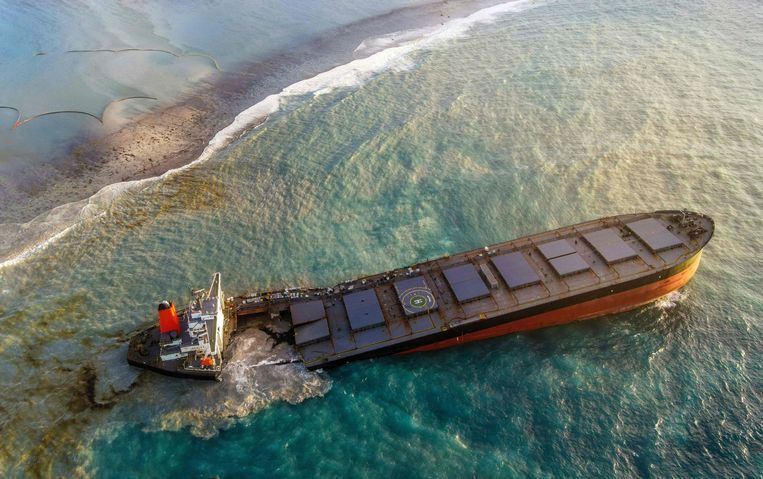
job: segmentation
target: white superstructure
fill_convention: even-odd
[[[223,309],[224,298],[221,286],[220,273],[215,273],[209,290],[196,290],[192,292],[192,296],[188,308],[179,316],[180,333],[162,334],[160,340],[160,356],[162,361],[183,360],[182,368],[192,370],[196,369],[215,370],[221,368],[224,337],[223,333],[225,321]]]

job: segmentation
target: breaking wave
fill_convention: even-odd
[[[273,94],[238,114],[232,123],[215,134],[197,159],[181,167],[170,170],[159,176],[145,179],[122,182],[108,185],[89,198],[57,207],[23,224],[0,224],[0,269],[20,263],[64,236],[74,227],[102,214],[114,199],[128,191],[137,191],[150,184],[202,163],[246,133],[264,123],[269,116],[281,110],[289,102],[325,94],[337,89],[358,88],[382,72],[393,70],[406,70],[412,67],[411,54],[419,51],[438,48],[448,41],[465,36],[474,26],[492,23],[509,13],[517,13],[538,5],[534,0],[517,0],[485,8],[462,18],[453,19],[439,26],[399,32],[365,40],[356,48],[356,53],[368,55],[288,86],[278,93]]]
[[[109,401],[113,406],[106,421],[117,427],[126,421],[141,423],[146,430],[167,430],[174,431],[187,428],[196,436],[206,438],[216,435],[218,431],[231,425],[235,420],[249,415],[276,401],[285,401],[291,404],[296,404],[310,398],[322,396],[331,389],[331,381],[326,374],[308,370],[298,359],[296,351],[290,345],[283,343],[275,345],[267,334],[253,327],[240,332],[228,349],[229,359],[223,370],[220,382],[187,380],[180,380],[138,370],[124,363],[124,350],[116,349],[112,361],[106,361],[110,365],[99,369],[95,387],[97,395],[96,400]],[[127,383],[132,384],[132,390],[122,396],[115,396],[124,391]],[[93,424],[98,429],[104,429],[104,424]]]
[[[254,327],[240,332],[228,350],[230,355],[222,374],[222,382],[176,379],[128,366],[124,360],[127,345],[123,344],[97,356],[94,360],[97,364],[90,367],[94,374],[92,402],[97,408],[90,412],[96,413],[82,428],[70,433],[78,439],[69,445],[67,456],[74,458],[77,476],[90,477],[94,469],[92,444],[99,440],[108,440],[127,426],[137,425],[146,431],[176,431],[186,429],[194,436],[205,439],[213,437],[220,431],[234,424],[236,420],[260,410],[277,401],[297,404],[307,399],[323,396],[330,390],[332,383],[327,374],[307,370],[301,362],[296,362],[297,352],[287,344],[275,344],[267,334]]]

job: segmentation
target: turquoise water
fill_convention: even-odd
[[[265,123],[185,169],[152,181],[122,186],[109,202],[98,201],[80,223],[45,248],[0,270],[0,419],[5,437],[0,454],[3,475],[75,475],[105,477],[391,477],[677,477],[760,476],[763,471],[761,254],[763,150],[763,9],[747,2],[569,2],[526,3],[459,28],[423,32],[410,44],[397,44],[349,72],[287,95]],[[718,228],[694,280],[680,292],[631,313],[436,352],[362,362],[326,372],[309,373],[298,365],[268,366],[267,362],[294,354],[254,333],[239,338],[221,384],[202,384],[137,372],[123,364],[125,333],[153,321],[154,303],[163,297],[184,299],[190,286],[204,287],[214,271],[222,271],[226,294],[290,285],[321,285],[600,216],[632,211],[684,207],[712,215]]]

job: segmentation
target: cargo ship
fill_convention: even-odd
[[[273,336],[292,343],[307,369],[331,368],[351,361],[387,355],[429,351],[512,333],[537,329],[634,309],[653,301],[687,284],[698,268],[702,251],[715,232],[712,218],[682,209],[606,217],[343,282],[330,288],[292,288],[248,294],[223,300],[219,272],[214,275],[211,289],[192,292],[189,306],[178,313],[171,302],[159,303],[159,324],[135,335],[130,342],[128,361],[133,365],[176,376],[211,379],[219,378],[225,358],[224,350],[237,328],[255,326],[267,331],[270,324],[286,324],[285,333]]]

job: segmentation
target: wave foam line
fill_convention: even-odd
[[[517,13],[539,5],[535,0],[515,0],[479,10],[465,17],[454,19],[436,27],[429,27],[392,34],[363,41],[356,51],[362,51],[386,45],[391,45],[364,58],[357,59],[288,86],[278,93],[273,94],[238,114],[232,123],[215,134],[198,158],[187,164],[156,177],[117,183],[104,187],[87,200],[63,205],[22,225],[2,225],[23,230],[33,230],[36,225],[50,225],[52,213],[59,209],[84,203],[84,207],[69,217],[61,220],[57,231],[45,239],[36,243],[10,259],[0,263],[0,269],[16,264],[42,250],[69,232],[83,218],[82,211],[88,207],[95,208],[107,206],[113,199],[126,191],[173,176],[178,173],[207,161],[217,152],[229,145],[248,131],[261,125],[271,115],[279,111],[286,102],[310,95],[317,96],[339,89],[360,87],[379,74],[393,69],[404,70],[411,68],[410,55],[417,51],[437,48],[446,42],[464,36],[475,26],[492,23],[509,13]],[[398,41],[390,40],[396,37]]]

